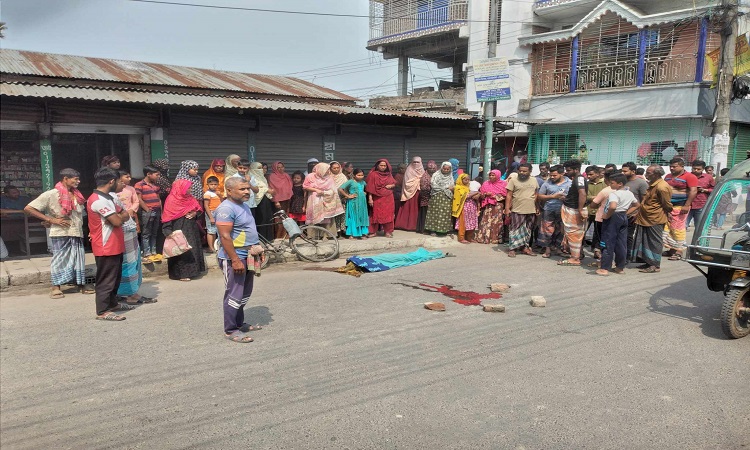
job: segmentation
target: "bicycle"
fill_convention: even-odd
[[[312,262],[323,262],[333,260],[339,256],[339,244],[336,235],[325,228],[314,225],[307,225],[299,226],[294,219],[288,217],[284,210],[280,210],[273,214],[273,219],[279,219],[287,233],[288,239],[270,241],[259,235],[259,244],[264,248],[266,256],[263,260],[261,267],[266,268],[270,262],[271,256],[278,261],[284,259],[287,248],[300,259]],[[265,224],[256,225],[256,227],[273,226],[278,223],[274,222]],[[220,244],[220,239],[216,239],[217,254]]]

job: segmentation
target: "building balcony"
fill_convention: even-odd
[[[670,84],[689,83],[699,80],[710,81],[711,77],[708,67],[704,65],[704,71],[701,77],[696,78],[696,72],[699,68],[695,54],[679,55],[645,58],[642,64],[642,71],[639,78],[639,60],[631,60],[608,64],[578,65],[575,70],[568,68],[535,71],[532,75],[533,96],[557,95],[572,92],[585,92]],[[571,90],[571,84],[575,73],[575,88]]]
[[[449,32],[455,32],[468,21],[468,0],[370,0],[370,35],[367,45],[368,50],[376,50],[380,45],[396,43]]]
[[[538,16],[551,21],[558,21],[576,17],[581,18],[593,10],[596,5],[600,4],[602,0],[536,0],[532,7],[534,13]]]

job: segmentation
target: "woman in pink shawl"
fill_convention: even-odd
[[[323,226],[336,235],[335,224],[333,218],[344,212],[334,180],[331,174],[329,164],[325,163],[318,163],[313,169],[312,173],[307,175],[303,184],[303,189],[309,193],[306,208],[306,223],[310,224]]]
[[[368,195],[368,203],[372,208],[372,213],[370,216],[370,232],[369,237],[375,237],[382,225],[385,236],[389,238],[393,238],[395,205],[393,191],[396,185],[396,181],[392,175],[392,169],[387,159],[379,159],[371,170],[366,179],[366,186],[365,190]]]
[[[162,231],[167,237],[175,231],[181,230],[192,249],[181,255],[168,259],[168,270],[170,278],[182,281],[188,281],[206,271],[206,264],[203,253],[200,230],[197,221],[203,209],[199,203],[190,193],[193,181],[186,179],[176,179],[173,184],[170,192],[165,201],[162,216]]]
[[[506,181],[501,179],[502,173],[498,170],[491,170],[489,174],[488,181],[484,182],[479,190],[480,194],[477,198],[480,204],[481,214],[478,228],[474,242],[486,244],[499,244],[502,240],[503,214],[505,198],[507,194]]]
[[[285,167],[284,163],[280,161],[272,162],[271,168],[271,172],[267,178],[269,186],[274,192],[272,202],[273,200],[274,211],[285,210],[288,214],[292,194],[293,184],[291,176],[285,172]],[[275,227],[275,238],[284,238],[287,234],[282,224],[278,223]]]
[[[395,228],[408,231],[416,231],[419,213],[419,200],[420,182],[425,172],[421,157],[415,156],[407,167],[403,178],[402,187],[402,192],[400,200],[402,203],[398,211],[395,222]]]

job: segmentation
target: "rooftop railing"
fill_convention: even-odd
[[[370,41],[395,36],[403,35],[407,38],[410,33],[428,30],[446,25],[464,22],[468,20],[468,0],[426,0],[422,1],[410,0],[392,0],[378,1],[370,0]]]

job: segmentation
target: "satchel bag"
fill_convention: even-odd
[[[176,230],[166,237],[163,246],[163,254],[165,258],[175,257],[183,254],[192,249],[182,231],[180,230]]]

